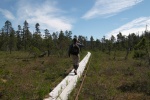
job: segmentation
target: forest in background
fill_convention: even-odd
[[[150,45],[150,32],[147,30],[144,31],[142,35],[131,33],[127,36],[124,35],[120,32],[115,36],[112,35],[110,39],[106,39],[105,36],[101,39],[94,39],[92,35],[89,40],[88,40],[86,36],[81,36],[83,35],[75,36],[77,35],[72,36],[72,31],[66,30],[64,33],[63,31],[50,33],[48,29],[44,30],[45,35],[42,35],[40,29],[40,24],[38,23],[35,24],[35,31],[34,33],[30,32],[29,28],[29,24],[26,20],[23,24],[23,26],[19,25],[18,26],[18,30],[14,30],[12,25],[10,21],[7,20],[2,28],[0,32],[0,50],[3,51],[9,51],[10,53],[13,51],[26,51],[30,53],[30,54],[34,54],[35,57],[39,56],[41,53],[46,51],[48,54],[59,54],[57,55],[62,56],[66,55],[66,51],[68,50],[68,47],[72,41],[72,38],[78,38],[79,41],[85,46],[84,48],[88,50],[98,50],[107,52],[110,56],[111,55],[113,51],[114,58],[115,60],[116,51],[126,51],[126,55],[125,55],[124,59],[127,59],[130,52],[134,50],[134,58],[142,59],[146,60],[150,65],[150,55],[149,51]]]

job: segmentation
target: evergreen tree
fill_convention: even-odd
[[[25,20],[22,33],[23,36],[22,39],[25,51],[26,50],[27,50],[31,44],[32,35],[30,31],[29,30],[29,25],[27,21]]]
[[[62,30],[61,30],[59,34],[58,40],[59,44],[59,49],[63,49],[63,51],[66,46],[65,40],[65,36]]]
[[[144,59],[148,60],[150,66],[150,59],[149,46],[148,40],[144,37],[143,37],[140,42],[136,45],[134,49],[135,49],[134,52],[134,58],[140,58],[141,60],[145,60]]]
[[[69,41],[70,40],[72,39],[72,31],[69,31],[69,33],[66,29],[65,34],[65,35]]]
[[[17,44],[17,50],[21,50],[23,46],[22,37],[22,30],[20,25],[18,25],[18,30],[16,31],[17,37],[17,41],[16,46]]]
[[[46,48],[45,49],[48,53],[48,57],[50,54],[50,50],[52,50],[53,44],[52,40],[52,36],[50,34],[48,29],[45,29],[45,37],[43,41],[43,45],[44,47],[42,48]]]
[[[94,47],[94,39],[92,35],[90,38],[90,46],[92,50]]]
[[[50,35],[50,33],[48,29],[43,30],[45,31],[45,38],[48,38]]]
[[[101,40],[101,48],[103,52],[104,52],[106,48],[105,47],[106,40],[104,35],[103,38]]]
[[[39,28],[40,26],[39,22],[38,24],[37,22],[35,25],[35,31],[36,29],[35,33],[40,35],[40,33],[41,33]]]
[[[125,35],[124,37],[120,31],[118,35],[117,33],[117,45],[119,50],[123,50],[125,47],[125,43],[124,45],[125,41]]]
[[[12,50],[15,50],[16,44],[16,42],[15,31],[12,29],[9,36],[9,50],[11,55]]]
[[[99,50],[101,50],[101,43],[99,39],[96,39],[96,48]]]
[[[12,26],[11,22],[7,20],[5,23],[4,28],[5,37],[4,40],[5,40],[3,44],[3,48],[6,50],[10,49],[9,48],[8,45],[9,47],[9,37],[10,33],[12,30]]]
[[[1,51],[2,49],[3,44],[7,41],[5,41],[5,36],[6,36],[4,32],[4,31],[3,27],[0,33],[0,47]]]

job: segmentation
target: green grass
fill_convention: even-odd
[[[2,52],[1,50],[0,55],[0,99],[5,100],[43,100],[43,99],[64,77],[65,70],[70,68],[72,65],[71,57],[70,59],[67,55],[65,56],[52,55],[48,57],[46,56],[42,58],[28,58],[28,61],[26,60],[29,54],[28,52],[12,52],[12,54],[9,54],[9,52]],[[83,52],[81,55],[81,59],[84,57],[87,52]]]
[[[113,55],[109,57],[106,53],[98,51],[91,51],[92,55],[91,56],[91,61],[86,76],[83,86],[79,95],[79,100],[144,100],[150,100],[150,68],[144,61],[140,61],[132,58],[132,51],[130,54],[128,59],[124,61],[125,52],[121,51],[116,53],[116,58],[117,59],[113,60]],[[42,58],[31,58],[27,59],[29,52],[14,52],[10,55],[9,52],[0,52],[0,99],[5,100],[43,100],[44,97],[48,95],[48,94],[64,77],[65,70],[70,68],[72,65],[72,61],[68,56],[52,55],[49,57],[46,56]],[[76,87],[69,97],[69,100],[74,100],[77,93],[79,89],[81,82],[80,78]],[[81,60],[88,53],[84,50],[81,54]]]
[[[149,100],[150,98],[150,68],[147,64],[141,63],[143,64],[139,66],[139,61],[134,59],[132,59],[132,53],[130,53],[128,60],[124,60],[125,54],[125,52],[117,52],[116,60],[111,59],[114,57],[109,57],[106,53],[98,51],[91,51],[92,55],[91,61],[89,67],[88,72],[86,76],[85,81],[79,95],[79,100]],[[75,96],[76,96],[79,89],[80,83],[81,85],[80,80],[69,98],[69,100],[74,100]]]

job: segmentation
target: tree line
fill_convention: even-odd
[[[48,29],[45,29],[44,31],[45,35],[42,35],[40,29],[40,24],[38,23],[35,24],[35,31],[34,33],[30,32],[29,27],[29,25],[27,21],[25,20],[24,24],[23,22],[23,27],[20,26],[22,25],[18,25],[18,29],[16,30],[13,29],[11,22],[7,20],[2,28],[0,32],[0,50],[3,51],[9,51],[11,53],[13,51],[31,51],[36,49],[37,51],[54,50],[55,52],[56,48],[58,50],[65,50],[66,48],[69,44],[71,40],[72,36],[71,37],[72,33],[73,32],[65,30],[67,31],[63,32],[64,31],[57,32],[53,32],[51,35]]]
[[[116,37],[116,39],[113,35],[109,38],[111,39],[106,39],[105,36],[100,40],[98,39],[97,38],[95,42],[93,38],[92,35],[90,39],[91,49],[97,49],[103,52],[105,52],[109,55],[113,56],[114,61],[116,58],[116,51],[125,51],[126,53],[124,57],[125,60],[129,59],[128,58],[129,52],[130,54],[133,50],[133,58],[143,61],[145,61],[149,63],[150,66],[150,32],[146,30],[146,31],[143,32],[142,35],[137,34],[133,33],[129,34],[128,36],[124,35],[123,36],[121,32],[119,32]]]
[[[68,46],[69,46],[72,40],[72,38],[78,38],[79,41],[85,45],[84,49],[93,50],[99,50],[103,52],[105,52],[109,55],[113,55],[113,59],[117,58],[116,57],[116,51],[126,51],[126,54],[124,59],[128,59],[128,54],[132,51],[134,51],[134,57],[137,58],[148,59],[150,64],[150,56],[149,52],[150,46],[150,32],[146,30],[147,31],[144,31],[142,35],[137,34],[133,33],[129,34],[128,36],[124,35],[123,36],[121,32],[118,33],[116,37],[112,35],[110,38],[111,39],[106,39],[104,35],[102,39],[98,39],[94,40],[93,36],[90,37],[90,41],[86,36],[78,35],[80,36],[73,35],[75,36],[72,36],[72,31],[67,31],[69,30],[63,31],[61,30],[56,32],[50,33],[48,29],[45,29],[44,32],[46,34],[42,35],[40,29],[40,24],[38,23],[35,24],[35,32],[31,32],[29,29],[29,23],[25,20],[23,24],[23,26],[19,25],[17,30],[14,30],[10,21],[7,20],[4,24],[5,25],[1,28],[0,35],[0,50],[3,51],[9,51],[11,54],[13,50],[14,51],[28,51],[34,53],[34,52],[38,53],[39,52],[48,51],[51,53],[61,55],[66,55],[66,51],[68,50]]]

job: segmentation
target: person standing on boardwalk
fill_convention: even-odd
[[[80,47],[81,43],[80,45],[75,37],[73,40],[73,42],[69,47],[69,51],[68,52],[69,58],[71,54],[73,64],[74,70],[75,75],[77,75],[77,70],[79,66],[80,56],[79,52],[80,54]]]

